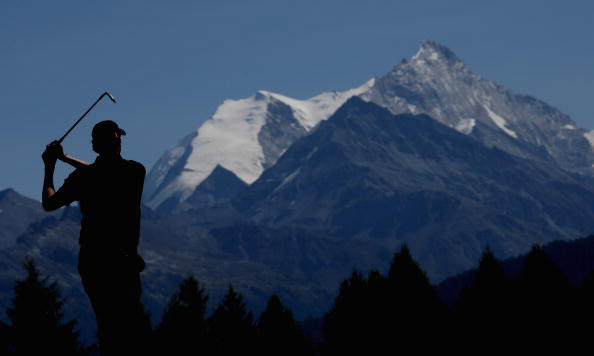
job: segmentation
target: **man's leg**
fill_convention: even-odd
[[[139,349],[144,349],[143,337],[146,327],[144,320],[144,311],[140,301],[141,285],[139,273],[121,269],[117,270],[111,269],[100,271],[94,269],[80,270],[84,288],[91,302],[97,321],[99,342],[102,355],[118,355],[132,352],[137,353]]]

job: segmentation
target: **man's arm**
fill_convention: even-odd
[[[63,154],[63,156],[57,158],[59,159],[63,162],[69,164],[75,168],[79,168],[83,167],[88,166],[91,164],[89,163],[81,160],[74,157],[68,156],[70,155]]]
[[[55,167],[55,163],[52,165],[47,163],[44,158],[45,167],[43,187],[42,194],[42,206],[45,211],[51,211],[55,210],[59,208],[59,206],[55,206],[55,204],[51,198],[55,195],[55,192],[53,180],[53,176]]]
[[[44,179],[42,191],[42,206],[44,210],[49,211],[57,210],[68,203],[64,199],[60,194],[56,194],[53,181],[55,166],[57,159],[61,157],[65,157],[62,147],[56,140],[48,145],[42,155],[42,158],[44,162]],[[86,162],[76,160],[79,162],[86,163]]]
[[[54,150],[54,153],[57,157],[57,159],[74,167],[75,168],[79,168],[84,167],[90,165],[90,163],[81,160],[74,157],[69,156],[64,153],[63,147],[58,141],[54,141],[47,146],[52,150]]]

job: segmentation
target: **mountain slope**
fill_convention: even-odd
[[[391,251],[406,241],[432,277],[437,279],[459,272],[474,263],[487,243],[501,255],[510,256],[523,252],[534,243],[579,237],[594,231],[594,187],[592,179],[570,174],[541,163],[515,157],[499,149],[486,147],[474,139],[445,126],[425,115],[394,115],[385,109],[354,97],[312,132],[292,145],[279,161],[233,201],[235,207],[256,223],[272,226],[297,226],[347,239],[371,239]]]
[[[43,210],[40,202],[23,196],[11,189],[7,189],[0,192],[0,247],[5,247],[14,244],[19,235],[23,233],[30,224],[48,216]]]

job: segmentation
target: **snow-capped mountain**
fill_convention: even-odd
[[[371,79],[362,86],[348,91],[325,93],[306,100],[299,100],[264,91],[246,99],[226,100],[200,128],[183,139],[160,159],[150,172],[145,188],[144,201],[152,208],[167,206],[167,210],[188,199],[201,182],[205,180],[218,165],[234,174],[245,183],[252,184],[267,168],[272,166],[291,144],[306,134],[321,121],[327,118],[350,97],[356,96],[384,107],[394,113],[427,114],[443,124],[472,137],[489,147],[496,147],[517,156],[556,164],[564,169],[594,176],[594,152],[592,148],[594,133],[577,127],[570,117],[545,103],[529,96],[517,94],[472,72],[451,50],[433,41],[425,41],[411,60],[404,60],[383,77]]]
[[[571,118],[545,103],[529,96],[517,94],[496,83],[485,79],[474,73],[449,49],[433,41],[426,41],[412,58],[395,66],[394,70],[376,81],[371,91],[369,100],[387,108],[395,114],[402,113],[427,114],[444,124],[476,138],[488,146],[495,146],[508,152],[526,158],[552,159],[563,168],[591,175],[593,174],[594,155],[590,143],[592,135],[585,130],[578,128]],[[480,122],[492,130],[475,131],[476,122]]]
[[[341,92],[327,92],[306,100],[300,100],[265,91],[260,91],[252,97],[236,100],[226,100],[206,122],[196,131],[183,138],[178,144],[163,155],[150,172],[145,186],[144,199],[150,207],[156,208],[165,202],[168,205],[188,199],[197,187],[207,178],[216,167],[220,166],[233,173],[240,179],[249,184],[256,180],[265,169],[273,165],[280,156],[297,138],[301,137],[322,120],[326,119],[349,98],[355,95],[365,97],[374,83],[374,78],[358,88]]]

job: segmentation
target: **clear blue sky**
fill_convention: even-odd
[[[64,142],[66,152],[87,160],[95,159],[90,147],[90,129],[98,120],[113,119],[129,132],[124,141],[124,156],[141,162],[149,169],[164,151],[207,119],[224,99],[248,97],[261,88],[299,98],[306,98],[328,90],[343,90],[357,86],[373,76],[383,75],[402,59],[414,55],[423,40],[433,39],[449,47],[478,74],[502,84],[516,92],[533,95],[569,114],[581,127],[594,128],[594,23],[594,5],[588,1],[391,1],[384,0],[216,1],[108,1],[45,1],[8,0],[0,2],[0,119],[1,161],[0,190],[10,187],[25,195],[39,199],[42,177],[41,153],[45,145],[62,134],[103,91],[108,90],[120,100],[116,105],[104,100]],[[57,171],[56,184],[60,185],[68,170],[62,168]]]

